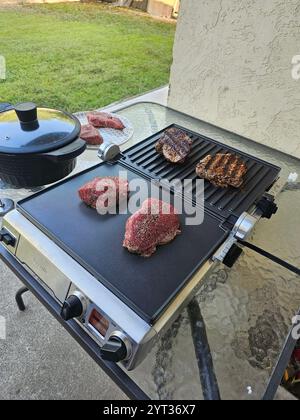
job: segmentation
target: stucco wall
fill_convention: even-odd
[[[300,53],[300,0],[182,0],[174,50],[174,61],[171,74],[169,105],[192,115],[288,153],[295,155],[300,158],[300,80],[294,80],[292,76],[292,57]]]

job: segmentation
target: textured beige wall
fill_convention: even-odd
[[[300,157],[300,80],[296,81],[292,77],[292,57],[300,54],[300,0],[182,0],[174,50],[174,61],[171,74],[170,106],[280,150]]]

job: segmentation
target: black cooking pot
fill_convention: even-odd
[[[5,182],[17,187],[31,187],[40,186],[52,183],[65,177],[73,170],[76,164],[76,157],[86,149],[86,143],[79,138],[80,130],[80,124],[77,118],[65,112],[46,108],[38,108],[34,103],[23,103],[0,113],[0,178]]]

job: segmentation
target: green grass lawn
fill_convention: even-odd
[[[175,24],[155,20],[143,14],[123,9],[97,4],[72,4],[33,5],[10,7],[0,7],[0,54],[6,58],[7,66],[7,77],[5,81],[0,81],[0,102],[34,101],[40,105],[61,108],[72,112],[97,108],[129,96],[141,93],[164,84],[168,82],[170,67],[172,60],[172,48],[175,30]]]

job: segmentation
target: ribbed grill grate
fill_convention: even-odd
[[[170,182],[178,179],[182,181],[187,178],[193,180],[191,185],[194,201],[195,197],[196,182],[197,176],[195,170],[197,163],[209,154],[214,155],[218,153],[234,153],[242,158],[247,165],[248,169],[243,186],[239,189],[233,188],[219,188],[214,186],[209,182],[205,180],[205,201],[206,207],[223,218],[227,218],[234,215],[237,218],[268,190],[277,178],[280,171],[280,168],[251,156],[247,155],[242,152],[178,126],[174,125],[187,133],[193,141],[192,150],[185,164],[177,165],[167,162],[163,156],[158,154],[155,149],[155,144],[162,135],[165,130],[129,149],[124,153],[123,162],[153,179],[165,179]]]

